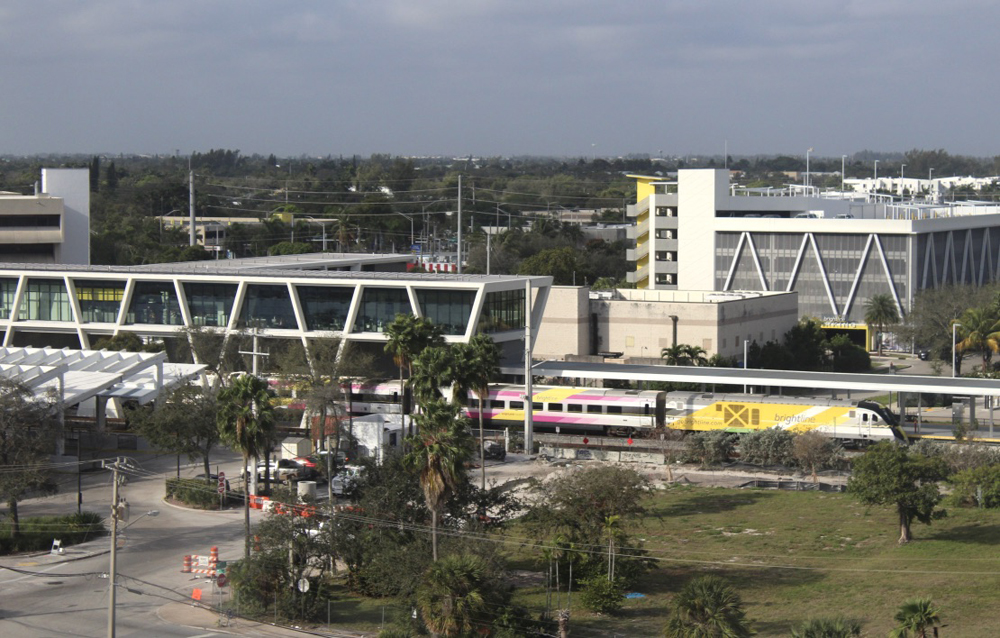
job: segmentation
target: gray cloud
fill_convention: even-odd
[[[944,148],[957,153],[991,155],[997,89],[989,71],[999,48],[992,33],[1000,8],[987,1],[936,2],[883,0],[806,3],[781,0],[737,1],[469,0],[273,2],[92,0],[83,4],[48,0],[7,0],[0,9],[0,119],[0,152],[171,152],[223,147],[266,153],[538,154],[613,155],[636,152],[721,152],[726,140],[732,153],[805,152],[834,156],[864,149]]]

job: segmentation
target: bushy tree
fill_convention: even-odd
[[[18,503],[30,494],[48,495],[56,492],[57,487],[48,462],[50,456],[54,451],[58,422],[56,416],[55,406],[43,397],[37,397],[33,391],[23,384],[0,378],[0,499],[7,503],[11,526],[11,536],[17,538],[20,534]]]
[[[132,412],[130,418],[133,427],[143,436],[159,449],[171,452],[179,456],[184,455],[192,462],[201,461],[206,479],[211,481],[210,453],[220,441],[220,432],[217,421],[218,405],[216,392],[199,386],[185,385],[177,388],[165,398],[156,402],[160,405],[143,407]]]
[[[899,544],[912,541],[911,524],[914,519],[926,524],[945,514],[936,508],[942,498],[937,485],[947,474],[947,468],[940,459],[921,456],[891,442],[883,442],[871,447],[865,454],[854,461],[853,471],[848,483],[848,491],[866,505],[894,506],[897,511],[900,529]]]
[[[476,555],[450,555],[434,563],[429,567],[416,591],[416,605],[424,624],[433,634],[443,636],[465,636],[489,633],[496,613],[510,602],[510,591],[486,561]]]
[[[957,505],[970,505],[988,508],[1000,508],[1000,465],[988,465],[961,471],[951,477],[949,481],[952,486],[952,492],[949,499]]]
[[[893,618],[899,623],[890,634],[890,638],[927,638],[928,629],[934,628],[941,623],[940,611],[929,598],[919,598],[905,601]]]
[[[861,623],[855,620],[839,617],[832,618],[819,618],[807,620],[797,627],[791,630],[791,638],[855,638],[861,636]]]
[[[604,575],[596,575],[582,581],[581,599],[584,607],[593,612],[612,615],[616,613],[622,608],[624,601],[625,587],[621,578],[610,579]]]
[[[686,456],[690,461],[697,462],[704,468],[727,463],[733,456],[738,438],[736,434],[721,430],[698,432],[687,437],[686,444]]]
[[[799,466],[810,473],[814,483],[818,481],[817,471],[836,465],[843,457],[843,449],[841,445],[829,437],[817,432],[811,431],[797,435],[792,442],[792,456]]]
[[[739,441],[740,460],[748,464],[764,466],[786,465],[792,460],[793,444],[794,435],[786,430],[771,428],[740,434]]]

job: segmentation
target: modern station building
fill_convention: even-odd
[[[860,193],[821,193],[813,187],[791,187],[783,189],[746,189],[731,184],[729,171],[710,169],[679,170],[675,180],[637,175],[637,203],[628,207],[628,215],[637,221],[629,236],[636,241],[627,258],[635,265],[628,278],[641,290],[798,291],[799,315],[817,317],[830,327],[863,329],[866,300],[878,294],[889,294],[905,318],[919,290],[953,284],[982,284],[1000,279],[1000,209],[995,205],[891,203]]]
[[[351,342],[374,344],[386,342],[385,329],[400,312],[428,318],[443,328],[447,342],[464,342],[480,331],[487,333],[512,356],[522,350],[527,312],[526,299],[533,299],[530,317],[536,335],[551,283],[551,277],[451,275],[405,272],[407,257],[316,254],[221,262],[208,261],[125,267],[24,264],[0,264],[0,329],[4,346],[51,346],[88,349],[97,338],[129,332],[148,340],[175,338],[185,328],[203,328],[225,335],[250,332],[264,338],[299,340],[308,349],[310,339],[336,337]]]

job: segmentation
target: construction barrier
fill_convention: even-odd
[[[213,577],[216,575],[218,562],[218,547],[211,547],[209,556],[199,555],[185,555],[182,573],[187,573],[204,574]]]

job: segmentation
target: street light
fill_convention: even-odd
[[[403,213],[397,211],[393,211],[398,215],[402,216],[410,221],[411,229],[411,240],[410,242],[412,247],[414,240],[414,218],[410,216]]]
[[[953,335],[952,342],[952,377],[955,378],[956,376],[956,341],[957,343],[956,327],[963,325],[955,321],[952,326],[952,331]]]
[[[933,176],[934,168],[932,167],[933,168],[929,168],[929,181],[933,181]]]
[[[904,177],[904,171],[906,164],[904,163],[905,164],[901,164],[900,171],[900,179],[902,180]]]
[[[845,175],[846,159],[846,155],[842,155],[842,168],[841,172],[842,178],[842,187],[841,189],[843,193],[845,190]]]
[[[326,253],[327,249],[327,238],[325,220],[318,220],[310,216],[303,216],[303,219],[309,220],[320,224],[322,231],[322,252]]]

